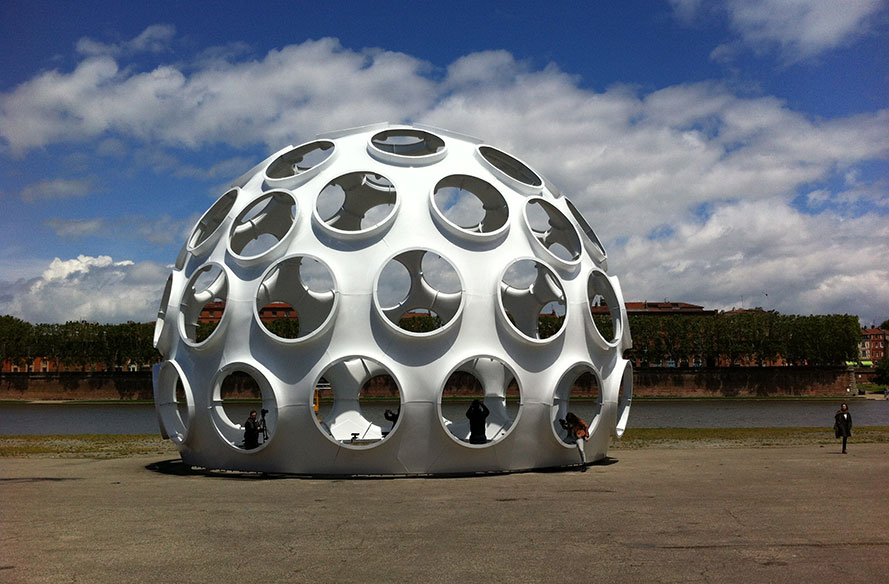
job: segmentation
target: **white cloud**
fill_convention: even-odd
[[[101,141],[96,148],[97,155],[119,158],[123,157],[127,153],[128,149],[125,143],[121,140],[117,138],[108,138]]]
[[[179,68],[166,65],[145,73],[105,55],[86,57],[71,73],[45,72],[0,97],[0,134],[11,152],[23,156],[33,149],[62,142],[88,142],[105,155],[130,150],[138,163],[167,174],[205,179],[234,178],[257,162],[233,150],[262,143],[274,150],[322,132],[384,120],[414,120],[477,136],[515,155],[552,180],[578,206],[609,249],[612,269],[620,276],[628,299],[675,299],[728,308],[739,303],[762,304],[788,312],[849,311],[882,320],[878,313],[889,311],[889,294],[885,291],[887,252],[874,242],[886,241],[888,184],[863,168],[889,159],[889,111],[881,110],[846,118],[816,119],[790,109],[784,101],[770,96],[742,96],[718,83],[682,84],[647,93],[622,85],[598,92],[582,88],[577,79],[553,66],[538,71],[501,50],[468,55],[451,64],[442,80],[430,74],[430,65],[407,55],[377,50],[348,51],[332,38],[283,47],[255,60],[237,60],[244,51],[233,51]],[[163,243],[183,240],[193,220],[134,218],[52,219],[47,224],[61,236],[94,235]],[[200,165],[188,153],[225,144],[225,159],[215,165]],[[83,278],[112,273],[120,267],[90,265]],[[857,276],[862,280],[843,295],[837,291]],[[798,195],[807,206],[805,214],[791,205]]]
[[[43,279],[47,281],[64,279],[73,274],[82,273],[88,273],[92,267],[101,268],[105,268],[109,266],[132,265],[132,261],[127,261],[115,263],[110,256],[104,256],[94,257],[79,255],[77,258],[65,261],[55,258],[50,264],[43,274]]]
[[[664,298],[694,302],[721,309],[758,306],[790,314],[849,313],[875,318],[882,313],[889,315],[889,297],[884,289],[889,277],[889,251],[884,242],[889,240],[889,223],[884,216],[870,214],[854,219],[847,219],[826,213],[814,216],[798,212],[779,199],[741,202],[722,205],[704,222],[683,221],[672,236],[664,239],[650,240],[640,236],[632,236],[624,248],[615,249],[615,264],[627,269],[621,280],[630,298],[660,300]]]
[[[43,200],[57,200],[71,198],[79,198],[88,195],[93,189],[95,181],[89,178],[81,179],[47,179],[36,182],[26,186],[20,191],[20,198],[26,202],[35,202]]]
[[[672,8],[674,15],[682,24],[689,25],[695,23],[701,11],[703,0],[667,0]]]
[[[173,219],[169,214],[163,214],[157,217],[147,217],[139,215],[130,215],[113,218],[98,217],[81,219],[54,217],[47,220],[43,223],[60,237],[68,239],[75,239],[83,237],[98,237],[117,240],[129,240],[145,242],[155,245],[166,245],[178,242],[184,238],[184,234],[195,224],[200,215],[199,213],[182,220]]]
[[[84,320],[106,323],[124,322],[128,320],[147,322],[154,319],[168,269],[151,262],[115,261],[107,256],[94,257],[82,255],[70,260],[54,259],[40,277],[12,282],[0,282],[0,314],[12,314],[32,323],[47,323]]]
[[[85,37],[80,39],[76,44],[76,49],[79,54],[87,56],[110,55],[110,56],[129,55],[139,53],[160,53],[168,51],[175,34],[175,27],[168,25],[151,25],[136,37],[128,41],[114,44],[107,44]]]
[[[436,100],[437,86],[423,75],[428,65],[407,55],[378,50],[350,51],[342,48],[335,39],[322,39],[271,51],[263,60],[231,64],[222,62],[188,76],[174,66],[160,66],[145,74],[121,69],[116,61],[107,55],[85,58],[71,73],[45,72],[0,98],[0,134],[16,157],[50,143],[88,140],[113,132],[147,142],[191,148],[214,142],[225,142],[237,146],[265,143],[275,145],[285,144],[300,136],[382,120],[399,120],[416,116]]]
[[[776,47],[787,61],[793,62],[812,57],[850,42],[867,31],[872,16],[884,6],[882,0],[729,0],[726,4],[731,26],[738,33],[743,44],[760,54]]]
[[[106,221],[102,218],[80,219],[56,218],[51,218],[44,223],[59,236],[65,238],[76,238],[95,235],[103,232],[106,228]]]

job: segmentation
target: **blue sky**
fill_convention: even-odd
[[[477,136],[528,161],[571,197],[608,247],[610,271],[619,276],[627,300],[681,300],[720,309],[759,306],[787,313],[852,313],[868,324],[889,318],[889,12],[886,1],[774,0],[677,0],[660,2],[564,2],[541,11],[538,3],[451,2],[446,9],[417,8],[418,3],[239,3],[3,2],[0,12],[0,198],[0,311],[34,322],[153,320],[169,267],[196,220],[234,179],[272,152],[322,133],[379,121],[426,123]]]

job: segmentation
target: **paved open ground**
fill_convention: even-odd
[[[445,479],[347,480],[265,478],[249,475],[186,472],[180,465],[157,455],[110,459],[0,458],[0,582],[178,583],[201,582],[573,582],[886,582],[889,578],[889,443],[853,444],[845,456],[835,446],[815,445],[763,448],[653,448],[612,451],[614,458],[585,472],[533,473]]]

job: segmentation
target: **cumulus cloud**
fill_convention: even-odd
[[[43,200],[56,200],[72,198],[78,198],[86,196],[93,190],[95,182],[92,178],[66,179],[56,178],[58,179],[47,179],[36,182],[26,186],[20,191],[20,200],[31,203]]]
[[[839,2],[835,0],[729,0],[725,5],[731,26],[739,36],[741,44],[759,54],[777,49],[787,62],[794,62],[813,57],[852,41],[868,31],[870,18],[885,5],[882,0],[846,0]],[[695,7],[685,6],[686,2],[679,2],[679,15],[686,14]],[[713,56],[717,58],[731,51],[722,46]]]
[[[601,93],[579,90],[570,77],[553,70],[527,74],[516,68],[512,83],[468,94],[449,95],[423,118],[431,124],[481,135],[520,156],[550,177],[589,215],[606,217],[613,225],[632,225],[634,231],[645,233],[664,223],[680,222],[700,205],[716,201],[759,200],[791,196],[802,185],[825,180],[839,168],[848,168],[861,160],[886,158],[889,153],[889,111],[836,120],[816,121],[788,109],[782,101],[770,97],[740,98],[718,84],[707,83],[669,87],[642,97],[620,86]],[[605,225],[606,238],[617,238],[620,233]]]
[[[173,65],[163,65],[145,73],[120,68],[115,59],[106,54],[87,57],[71,72],[47,71],[0,97],[0,135],[16,157],[49,143],[87,140],[115,132],[146,142],[191,148],[220,141],[238,146],[262,143],[277,145],[289,142],[294,136],[359,125],[371,120],[398,120],[417,116],[436,99],[436,85],[422,74],[429,65],[407,55],[379,50],[350,51],[342,48],[336,39],[322,39],[271,51],[262,60],[236,63],[221,62],[188,75]]]
[[[168,273],[166,268],[152,262],[115,261],[109,256],[94,257],[81,255],[76,258],[65,260],[55,258],[39,277],[12,282],[0,280],[0,313],[14,315],[31,322],[61,323],[71,320],[85,320],[106,323],[114,323],[132,320],[147,322],[153,320],[161,296],[163,283]]]
[[[626,245],[615,249],[615,263],[627,270],[621,279],[628,297],[642,300],[681,299],[720,309],[759,306],[791,314],[846,313],[877,315],[888,310],[885,282],[889,280],[889,251],[883,242],[889,237],[889,224],[884,216],[869,214],[853,219],[846,219],[827,213],[815,216],[799,212],[780,200],[745,201],[721,205],[704,221],[686,220],[678,225],[674,236],[653,241],[638,235],[630,238]]]
[[[624,85],[593,92],[554,65],[537,70],[502,50],[467,55],[450,64],[443,74],[409,55],[373,49],[348,50],[333,38],[286,46],[250,61],[242,50],[207,52],[187,66],[163,65],[145,72],[106,52],[89,52],[71,72],[45,72],[0,96],[0,137],[15,156],[59,142],[85,142],[103,156],[131,152],[141,165],[169,175],[205,180],[232,179],[258,162],[237,149],[263,144],[273,151],[319,133],[379,121],[417,121],[476,136],[525,160],[571,198],[606,244],[629,299],[676,299],[727,309],[742,302],[793,312],[848,311],[877,316],[889,303],[885,285],[889,256],[873,242],[884,241],[889,184],[864,167],[885,164],[889,154],[889,110],[880,110],[849,117],[817,119],[794,110],[776,97],[742,95],[719,83],[682,84],[647,92]],[[173,218],[52,218],[46,224],[62,237],[102,236],[164,243],[183,240],[194,218],[170,229]],[[217,165],[202,166],[189,159],[189,153],[222,144],[226,154]],[[87,272],[67,276],[90,285],[92,277],[130,268],[90,265]],[[675,3],[692,16],[698,2]],[[850,38],[857,26],[848,25],[842,38]],[[34,193],[55,191],[34,186]],[[861,285],[847,285],[856,276]]]

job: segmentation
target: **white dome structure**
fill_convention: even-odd
[[[162,435],[174,441],[185,463],[206,468],[316,475],[411,475],[509,471],[577,465],[578,454],[559,422],[567,414],[574,387],[592,382],[598,389],[585,449],[588,461],[605,457],[612,437],[623,434],[632,400],[632,368],[622,353],[632,345],[619,280],[607,273],[606,254],[596,235],[572,203],[531,167],[509,154],[469,137],[432,127],[379,124],[320,136],[311,142],[277,152],[236,181],[202,217],[186,243],[166,284],[153,339],[164,360],[154,371],[155,400]],[[268,436],[257,445],[245,448],[243,420],[231,418],[223,387],[230,378],[251,379],[261,394]],[[484,423],[484,443],[470,443],[467,418],[446,414],[449,386],[458,377],[474,380],[489,414]],[[375,382],[388,387],[401,403],[397,420],[380,420],[368,414],[367,388]],[[263,309],[278,305],[298,314],[298,330],[280,331],[259,319]],[[211,301],[223,311],[217,327],[205,339],[199,334],[198,317]],[[610,327],[597,328],[590,305],[607,305]],[[315,407],[318,386],[332,394],[328,412],[319,415]],[[420,312],[432,330],[407,330],[404,319]]]

